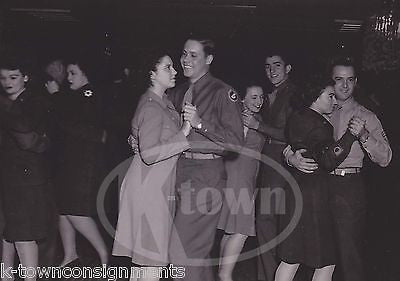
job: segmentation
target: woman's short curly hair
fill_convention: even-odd
[[[315,101],[316,101],[321,94],[324,89],[328,86],[334,86],[334,82],[329,76],[315,75],[310,77],[304,85],[301,93],[304,106],[308,107],[309,106]]]

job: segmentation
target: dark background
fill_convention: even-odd
[[[397,18],[398,1],[391,5],[392,1],[374,0],[257,0],[136,0],[15,0],[0,2],[0,51],[21,51],[39,70],[42,63],[51,57],[63,57],[74,51],[86,52],[98,66],[97,81],[105,84],[111,81],[113,64],[125,63],[135,71],[140,71],[139,61],[149,48],[158,47],[170,48],[176,60],[179,56],[187,33],[194,31],[208,32],[217,43],[217,52],[212,68],[213,74],[240,89],[240,84],[254,78],[265,79],[263,70],[264,60],[263,51],[277,47],[289,53],[293,67],[292,78],[300,82],[308,74],[323,71],[330,57],[336,54],[350,54],[360,63],[359,83],[366,96],[375,98],[373,105],[387,132],[394,152],[392,162],[385,170],[369,163],[364,171],[368,182],[369,206],[367,253],[368,275],[371,281],[400,281],[400,270],[397,264],[400,260],[399,225],[400,197],[398,152],[399,148],[398,104],[399,80],[399,39],[389,41],[376,35],[377,41],[372,43],[366,38],[375,36],[370,27],[376,15],[382,14],[393,8]],[[254,272],[254,263],[245,263],[238,267],[238,279],[251,280],[255,277],[247,272]],[[343,23],[357,23],[360,27],[351,31],[343,29]],[[368,52],[373,48],[376,52]]]

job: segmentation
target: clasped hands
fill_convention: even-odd
[[[303,148],[292,153],[290,145],[285,149],[284,153],[287,163],[295,167],[299,170],[305,173],[312,173],[318,168],[318,164],[312,159],[303,157],[302,154],[307,151]],[[366,121],[357,116],[353,116],[350,120],[348,125],[348,129],[352,135],[353,135],[362,142],[366,141],[368,137],[369,133],[365,126],[366,125]]]
[[[244,126],[249,128],[252,129],[257,130],[259,126],[259,123],[250,110],[244,110],[242,113],[242,117]]]
[[[366,140],[368,136],[369,133],[365,126],[366,125],[366,121],[357,116],[353,116],[350,120],[348,125],[348,129],[352,135],[353,135],[362,142]]]
[[[201,125],[201,119],[198,114],[196,106],[193,105],[189,103],[186,103],[183,108],[183,114],[182,112],[183,118],[183,120],[189,122],[191,126],[192,127],[197,128],[200,123]]]

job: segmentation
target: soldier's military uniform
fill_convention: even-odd
[[[172,264],[185,266],[185,280],[214,280],[212,270],[207,261],[212,248],[222,202],[222,190],[225,184],[225,172],[222,157],[224,150],[236,148],[243,145],[243,126],[238,94],[228,85],[207,73],[192,85],[188,82],[175,89],[169,94],[178,112],[182,111],[182,104],[186,91],[191,86],[193,94],[192,104],[197,107],[197,111],[201,119],[201,126],[191,131],[188,137],[191,149],[183,154],[178,162],[177,173],[177,180],[178,200],[176,216],[174,221],[175,227],[172,233],[170,245],[170,260]]]
[[[379,120],[375,114],[356,102],[354,98],[350,98],[340,107],[334,110],[330,120],[334,128],[334,135],[335,139],[339,139],[345,132],[350,120],[354,116],[359,117],[365,121],[365,125],[369,135],[367,139],[353,143],[348,157],[341,163],[339,167],[332,172],[329,185],[332,205],[331,211],[333,215],[335,223],[336,244],[340,255],[340,265],[336,268],[342,271],[344,281],[357,281],[366,280],[362,264],[363,236],[366,218],[366,205],[365,186],[360,172],[363,165],[363,161],[365,153],[374,162],[383,167],[387,166],[391,160],[392,156],[392,151],[385,133]]]

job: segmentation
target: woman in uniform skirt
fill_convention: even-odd
[[[180,154],[189,148],[189,144],[186,139],[191,127],[189,122],[183,122],[164,91],[175,86],[175,77],[176,73],[171,58],[164,52],[155,53],[146,61],[147,66],[144,70],[149,87],[140,100],[132,122],[132,134],[138,143],[139,153],[135,154],[122,184],[120,195],[120,208],[113,249],[113,255],[130,257],[133,264],[145,270],[145,276],[141,276],[138,280],[157,280],[158,267],[169,265],[168,249],[175,208],[175,197],[176,165]]]
[[[76,244],[76,231],[80,232],[92,245],[96,251],[102,264],[107,264],[109,253],[95,221],[93,218],[96,214],[96,203],[97,193],[104,175],[105,162],[104,155],[105,151],[104,147],[107,136],[104,126],[102,112],[101,97],[91,84],[89,80],[90,66],[86,59],[78,57],[67,62],[67,78],[71,91],[65,94],[59,101],[56,108],[60,119],[58,125],[60,140],[59,160],[57,164],[57,170],[58,206],[60,214],[59,227],[64,250],[64,258],[60,265],[64,266],[78,259]]]
[[[313,174],[306,174],[294,169],[291,171],[298,183],[302,194],[303,208],[299,221],[292,233],[278,246],[278,254],[281,260],[275,275],[275,281],[289,281],[293,280],[299,265],[302,264],[315,269],[312,281],[330,281],[335,267],[336,259],[333,228],[333,221],[329,210],[328,175],[333,170],[347,157],[353,143],[356,139],[349,128],[342,138],[335,142],[333,135],[333,127],[329,122],[328,117],[336,103],[333,85],[333,80],[316,77],[309,81],[304,90],[303,97],[305,107],[292,115],[287,126],[286,131],[288,142],[294,150],[305,149],[307,157],[312,158],[318,163],[318,168]],[[295,203],[289,192],[287,192],[287,211],[281,222],[281,229],[288,224],[294,212]]]
[[[225,232],[221,242],[220,251],[221,256],[220,258],[219,277],[221,281],[232,281],[232,272],[246,240],[248,236],[255,236],[255,219],[254,210],[255,188],[259,165],[259,160],[255,157],[261,151],[266,138],[255,130],[249,129],[246,125],[246,121],[249,116],[253,117],[260,121],[261,117],[258,114],[263,104],[264,98],[262,87],[257,84],[249,84],[245,91],[245,95],[242,101],[242,112],[245,126],[244,127],[245,142],[244,147],[247,150],[243,153],[235,154],[225,159],[225,166],[227,174],[227,183],[224,192],[224,199],[219,222],[217,227]],[[253,156],[246,153],[253,153]]]
[[[39,255],[38,244],[46,239],[48,235],[49,213],[49,190],[51,190],[51,184],[49,180],[49,159],[47,154],[49,145],[47,122],[50,105],[44,96],[29,89],[28,83],[29,77],[24,63],[18,58],[9,57],[0,63],[0,81],[3,92],[0,97],[0,132],[1,136],[0,153],[0,179],[2,207],[4,213],[5,225],[3,236],[2,265],[6,269],[14,266],[14,258],[16,252],[22,266],[36,269]],[[36,280],[35,276],[27,276],[25,280]],[[1,278],[7,279],[6,275]],[[13,275],[10,270],[9,274]]]

